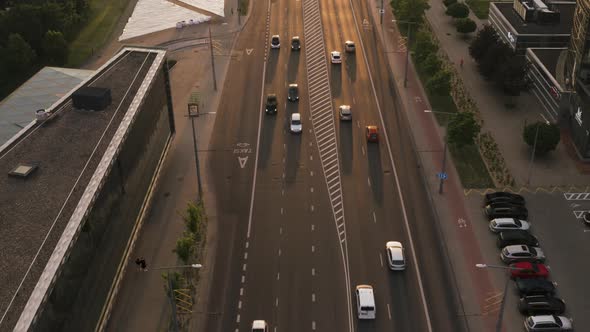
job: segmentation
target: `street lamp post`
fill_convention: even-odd
[[[165,267],[157,267],[152,270],[166,270],[166,275],[168,284],[169,294],[168,293],[169,301],[171,306],[173,322],[173,332],[179,332],[179,326],[177,318],[175,298],[174,297],[172,279],[170,276],[170,269],[189,268],[193,268],[197,269],[203,266],[200,264],[192,264],[188,265],[173,266]]]
[[[539,125],[537,125],[536,128],[534,142],[528,169],[527,181],[526,184],[530,186],[530,181],[532,168],[534,160],[537,143],[538,136],[539,132]],[[548,125],[551,124],[546,119],[545,123]],[[526,126],[526,121],[525,124]]]
[[[410,47],[410,43],[411,25],[414,24],[419,24],[419,22],[406,21],[398,20],[392,20],[393,23],[398,22],[407,24],[407,39],[406,52],[406,56],[404,74],[404,87],[407,87],[407,76],[409,59]]]
[[[509,283],[510,282],[510,278],[506,278],[506,280],[499,313],[496,325],[496,332],[501,332],[503,317],[505,305],[505,301]],[[521,268],[506,266],[487,264],[482,264],[480,263],[475,265],[478,268],[494,268],[498,269],[517,270],[526,270],[522,268]]]
[[[442,161],[441,172],[439,176],[440,180],[439,185],[439,194],[443,194],[443,187],[445,178],[446,164],[446,160],[448,145],[448,141],[446,133],[444,139],[444,144]],[[436,113],[448,115],[453,116],[457,115],[458,113],[447,112],[437,111],[428,110],[424,110],[424,112],[429,113]]]

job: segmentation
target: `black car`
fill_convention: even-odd
[[[291,49],[297,51],[299,51],[301,47],[300,38],[297,36],[293,36],[291,42]]]
[[[503,248],[509,245],[520,245],[520,244],[534,247],[538,247],[539,243],[538,239],[527,231],[521,230],[511,230],[507,231],[503,231],[498,233],[497,242],[497,248]]]
[[[538,295],[553,295],[556,289],[554,283],[544,279],[518,279],[515,281],[518,292],[521,296]]]
[[[267,114],[276,114],[277,112],[277,96],[274,94],[269,94],[268,96],[267,94],[266,105],[266,109],[265,109]]]
[[[490,220],[498,218],[516,218],[522,220],[527,220],[528,216],[528,211],[525,207],[521,206],[504,203],[494,203],[496,204],[486,205],[484,211],[488,218]]]
[[[296,84],[289,84],[288,91],[288,100],[291,101],[297,101],[299,100],[298,89],[298,85]]]
[[[485,195],[484,205],[489,205],[495,203],[511,203],[509,204],[524,206],[525,204],[525,200],[523,196],[517,194],[506,192],[499,191],[499,192],[490,193]]]
[[[565,302],[561,299],[550,296],[544,295],[533,295],[531,296],[526,296],[522,297],[519,301],[518,308],[521,313],[528,316],[541,315],[559,315],[564,313],[565,309]]]
[[[590,211],[586,211],[583,215],[582,218],[583,222],[587,225],[590,226]]]

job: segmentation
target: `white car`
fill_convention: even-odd
[[[338,64],[342,63],[341,53],[338,51],[332,51],[331,54],[331,63],[334,64]]]
[[[503,262],[509,264],[515,262],[520,262],[524,261],[533,262],[541,262],[545,261],[545,256],[543,251],[538,247],[532,247],[525,245],[511,245],[503,248],[500,255]]]
[[[396,241],[390,241],[386,243],[386,249],[388,265],[391,270],[405,270],[406,264],[404,249],[401,243]]]
[[[350,105],[342,105],[340,106],[339,107],[339,114],[340,120],[345,121],[351,121],[352,119],[352,113]]]
[[[376,309],[374,295],[372,286],[368,285],[358,285],[355,292],[356,296],[357,308],[357,314],[359,319],[376,319]]]
[[[271,49],[279,49],[280,47],[280,39],[279,35],[273,35],[271,38]]]
[[[265,320],[254,320],[252,324],[252,332],[269,332],[268,325]]]
[[[345,52],[350,53],[354,53],[355,51],[355,43],[352,41],[349,40],[345,42]]]
[[[530,225],[527,221],[521,220],[514,218],[497,218],[492,220],[491,220],[489,224],[489,228],[492,232],[497,233],[502,231],[513,230],[524,230],[526,231],[530,229]]]
[[[573,331],[573,319],[562,316],[550,315],[541,315],[539,316],[530,316],[525,319],[524,324],[526,331],[532,332],[543,331]]]
[[[300,113],[294,113],[291,115],[290,124],[290,131],[293,133],[298,134],[302,132],[302,128],[301,115]]]

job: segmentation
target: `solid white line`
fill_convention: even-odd
[[[253,176],[252,189],[251,193],[250,208],[248,223],[247,234],[247,239],[249,239],[251,231],[251,227],[253,214],[253,208],[254,202],[256,181],[257,175],[257,169],[259,154],[259,150],[261,134],[262,120],[262,112],[258,112],[259,116],[258,131],[256,147],[256,151],[254,167]],[[266,58],[263,65],[263,70],[261,84],[261,90],[259,110],[262,110],[264,102],[264,93],[265,77],[267,62]],[[270,5],[271,1],[269,1],[267,8],[267,18],[270,14]],[[268,49],[268,38],[266,38],[265,45],[266,49]],[[267,31],[268,33],[268,26]]]
[[[385,125],[379,100],[377,96],[373,78],[370,70],[367,70],[369,76],[373,94],[376,104],[388,152],[393,171],[395,182],[400,199],[404,221],[410,245],[413,262],[416,268],[416,272],[419,290],[427,325],[428,332],[432,332],[432,324],[426,300],[418,261],[416,256],[414,244],[410,228],[405,204],[401,188],[399,182],[399,178],[394,160]],[[349,1],[355,24],[355,28],[358,36],[361,36],[355,11],[353,5],[352,0]],[[361,45],[361,49],[366,68],[370,68],[367,58],[364,45],[362,38],[359,38]]]
[[[363,146],[361,147],[363,156],[365,155],[365,150]]]
[[[383,260],[382,255],[383,254],[379,253],[380,264],[382,268],[383,266]]]

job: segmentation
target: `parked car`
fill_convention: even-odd
[[[512,246],[507,246],[502,249],[500,254],[502,261],[508,264],[515,262],[523,261],[536,262],[542,262],[545,260],[545,256],[542,250],[538,247],[531,247],[524,245],[510,245]]]
[[[291,133],[298,134],[302,132],[302,127],[301,114],[299,113],[293,113],[292,115],[291,113],[290,125],[290,129]]]
[[[369,126],[366,126],[365,132],[366,134],[366,138],[368,142],[378,142],[379,140],[378,127],[376,126],[371,126],[373,125]]]
[[[352,119],[352,114],[351,107],[348,105],[343,105],[339,106],[339,114],[340,120],[345,121],[351,121]]]
[[[291,101],[298,101],[299,99],[298,89],[298,85],[296,84],[289,84],[288,89],[288,100]]]
[[[554,283],[544,279],[517,279],[515,282],[517,290],[520,296],[541,295],[554,295],[556,288]]]
[[[353,41],[347,40],[349,41],[345,41],[345,48],[344,46],[345,52],[350,53],[354,53],[355,51],[355,43]]]
[[[279,35],[273,35],[271,38],[271,48],[274,49],[279,49],[280,47],[280,39]]]
[[[563,316],[547,315],[543,315],[541,316],[530,316],[526,318],[524,324],[526,331],[530,332],[555,331],[573,331],[572,319]]]
[[[267,114],[276,114],[277,112],[277,98],[276,94],[268,94],[266,100],[266,106],[265,110]]]
[[[293,36],[291,42],[291,49],[297,51],[299,51],[301,47],[300,39],[299,36]]]
[[[524,262],[515,262],[517,263],[510,264],[511,270],[510,269],[511,278],[514,279],[520,278],[524,279],[537,278],[547,279],[549,275],[549,271],[546,265],[540,263]]]
[[[492,232],[497,233],[501,231],[510,230],[523,230],[527,231],[530,227],[529,223],[523,220],[519,220],[514,218],[498,218],[490,221],[489,228]]]
[[[331,54],[331,63],[334,64],[341,64],[342,62],[341,53],[338,51],[332,51]]]
[[[545,295],[533,295],[529,296],[525,296],[519,299],[518,308],[520,312],[526,315],[534,315],[553,314],[557,315],[565,313],[565,303],[562,299],[551,296]]]
[[[527,220],[528,216],[528,211],[525,207],[521,206],[504,203],[497,203],[488,205],[484,208],[484,212],[489,220],[499,218],[516,218],[522,220]]]
[[[527,231],[519,230],[508,230],[506,231],[501,231],[498,235],[497,241],[496,241],[498,248],[502,248],[510,245],[514,245],[521,244],[535,247],[539,247],[539,243],[536,237],[531,234]]]
[[[519,205],[524,206],[526,202],[523,196],[517,194],[501,191],[490,193],[485,195],[484,205],[489,205],[495,203],[509,203],[515,205]]]
[[[386,252],[388,264],[391,270],[405,270],[406,264],[404,249],[401,243],[396,241],[390,241],[386,243]]]

